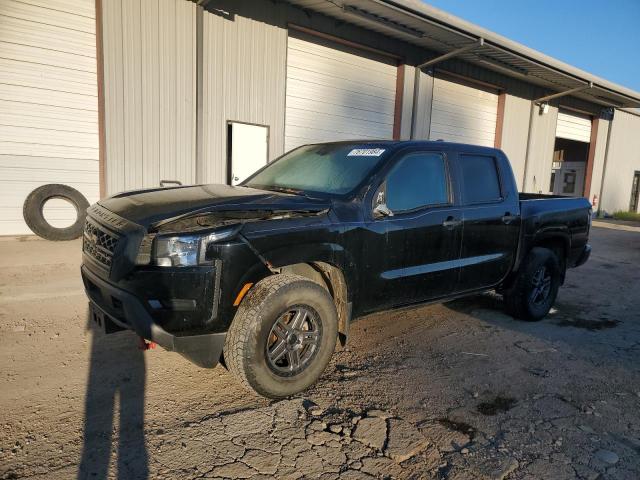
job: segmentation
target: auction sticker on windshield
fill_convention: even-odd
[[[384,153],[385,149],[378,148],[375,148],[371,149],[354,149],[350,151],[347,155],[348,156],[371,156],[378,157]]]

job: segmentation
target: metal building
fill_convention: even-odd
[[[162,179],[185,183],[238,182],[261,165],[304,143],[356,138],[439,139],[501,147],[510,158],[520,187],[523,191],[586,196],[603,212],[639,209],[640,186],[640,94],[587,73],[414,0],[18,0],[0,0],[0,235],[30,233],[21,216],[25,197],[39,185],[59,182],[76,188],[91,202],[118,191],[158,186]],[[76,211],[54,199],[46,205],[45,216],[56,226],[71,221]]]

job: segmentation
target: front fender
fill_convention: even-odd
[[[309,243],[296,245],[293,249],[291,246],[279,247],[264,251],[258,253],[268,264],[271,268],[278,268],[294,264],[305,263],[322,262],[327,263],[340,269],[344,276],[347,286],[347,302],[353,302],[354,288],[358,283],[358,273],[353,255],[338,244],[318,242],[319,243]]]

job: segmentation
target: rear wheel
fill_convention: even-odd
[[[337,337],[337,312],[331,296],[323,287],[301,276],[285,274],[266,277],[251,289],[240,305],[227,335],[224,351],[224,359],[229,369],[245,386],[263,396],[271,398],[281,398],[303,391],[318,379],[326,367],[334,351]]]
[[[504,292],[505,307],[508,313],[517,318],[529,321],[538,321],[545,317],[548,313],[556,299],[560,285],[562,273],[559,260],[552,250],[535,246],[527,256],[512,286]]]

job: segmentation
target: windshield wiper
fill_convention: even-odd
[[[263,190],[279,192],[297,195],[303,196],[307,197],[306,193],[302,190],[293,188],[276,186],[270,186],[258,186],[256,187]]]

